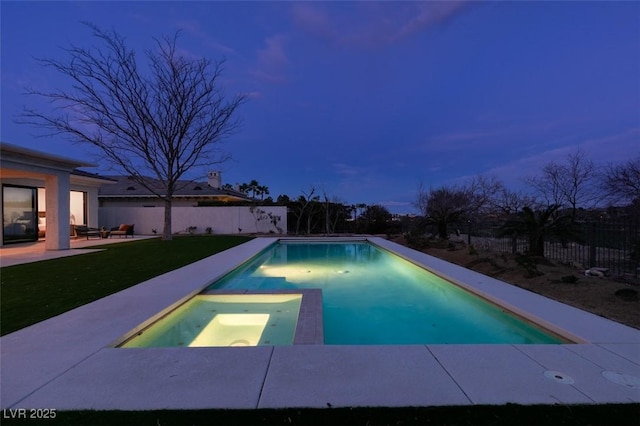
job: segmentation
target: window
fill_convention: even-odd
[[[87,193],[80,191],[70,191],[70,211],[69,224],[75,224],[79,225],[83,224],[87,224]],[[39,215],[47,216],[42,214],[46,211],[46,192],[45,188],[38,188],[38,203]]]
[[[3,185],[2,192],[3,190],[2,212],[3,220],[3,243],[34,241],[38,240],[38,221],[37,198],[37,188],[7,185]]]

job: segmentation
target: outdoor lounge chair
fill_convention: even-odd
[[[75,235],[76,237],[80,237],[85,236],[87,240],[91,237],[101,238],[101,234],[99,229],[95,228],[91,228],[85,225],[74,225],[74,229]]]
[[[117,227],[111,228],[109,236],[110,237],[117,235],[121,238],[124,235],[126,239],[128,236],[132,236],[133,239],[134,231],[134,224],[129,225],[127,224],[121,224],[121,225]]]

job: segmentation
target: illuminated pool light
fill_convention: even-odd
[[[269,321],[270,314],[244,314],[217,314],[187,346],[192,347],[225,346],[257,346],[259,343],[264,330]]]

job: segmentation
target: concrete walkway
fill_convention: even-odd
[[[159,238],[155,236],[137,236],[129,238],[121,238],[91,239],[79,238],[70,240],[71,246],[69,250],[46,250],[44,240],[27,243],[11,244],[0,247],[0,267],[3,267],[71,256],[94,252],[101,249],[93,249],[92,247],[152,238]]]
[[[585,343],[561,345],[450,345],[372,346],[296,345],[291,346],[236,348],[152,348],[120,349],[112,346],[181,303],[277,240],[273,238],[257,238],[244,244],[1,338],[0,347],[2,362],[0,404],[2,408],[111,409],[130,410],[219,408],[336,407],[359,406],[420,406],[518,403],[523,404],[586,404],[640,402],[640,331],[593,315],[379,238],[370,238],[371,242],[427,267],[488,297],[501,300],[513,309],[542,321]]]

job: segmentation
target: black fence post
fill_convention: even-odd
[[[632,262],[633,273],[635,278],[638,278],[640,274],[640,226],[639,228],[640,221],[636,215],[634,222],[633,232],[631,236],[630,245],[630,249],[628,255]]]

